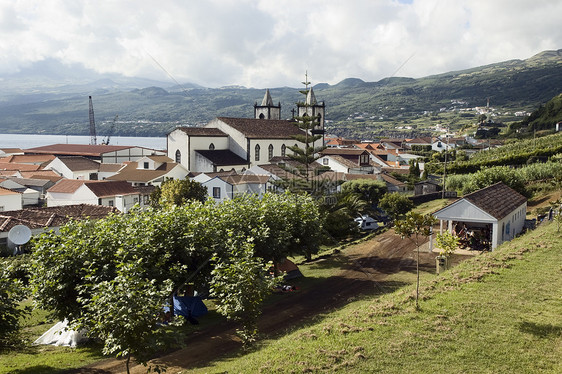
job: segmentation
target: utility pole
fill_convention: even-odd
[[[445,199],[445,193],[446,187],[445,189],[446,183],[446,179],[447,161],[448,154],[449,140],[449,125],[447,128],[446,138],[447,138],[445,154],[444,168],[443,179],[442,195],[442,199]]]

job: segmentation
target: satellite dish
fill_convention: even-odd
[[[16,225],[9,231],[8,235],[8,239],[13,243],[17,245],[21,245],[25,244],[30,240],[31,236],[31,232],[30,228],[24,225]]]

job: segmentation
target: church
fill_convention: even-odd
[[[203,127],[178,127],[167,135],[167,153],[170,158],[181,164],[191,172],[214,172],[234,170],[239,172],[258,165],[267,164],[273,157],[284,157],[291,153],[289,147],[294,146],[305,147],[302,143],[295,140],[294,135],[304,135],[304,131],[299,128],[295,119],[287,120],[281,120],[281,104],[274,105],[269,90],[266,90],[264,97],[260,105],[254,103],[254,118],[241,118],[217,117]],[[306,115],[318,117],[318,124],[311,132],[315,134],[324,134],[324,124],[325,106],[324,102],[318,103],[311,87],[304,103],[297,103],[299,117]]]

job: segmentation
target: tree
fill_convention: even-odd
[[[50,310],[60,319],[68,318],[73,328],[86,328],[90,337],[101,339],[104,343],[104,352],[137,360],[143,364],[155,350],[177,343],[180,332],[176,325],[160,326],[160,314],[174,293],[188,281],[195,283],[196,289],[205,289],[210,283],[215,285],[217,300],[223,307],[223,314],[232,316],[255,315],[263,297],[263,289],[270,287],[270,279],[263,276],[262,270],[269,262],[297,253],[310,254],[318,248],[322,226],[322,220],[316,203],[308,194],[296,195],[288,193],[283,195],[266,194],[261,201],[255,197],[248,197],[222,204],[189,200],[184,205],[161,209],[133,210],[126,214],[115,214],[96,221],[72,221],[60,229],[60,235],[54,232],[45,233],[33,239],[31,286],[34,291],[34,299],[40,307]],[[255,335],[254,317],[247,319],[242,318],[244,336],[252,340]]]
[[[413,241],[417,247],[416,268],[417,281],[416,282],[416,292],[415,303],[416,309],[419,309],[419,305],[418,301],[419,295],[419,257],[420,247],[422,239],[426,238],[431,234],[432,227],[436,220],[432,215],[423,215],[416,212],[412,211],[407,213],[404,220],[395,221],[395,232],[402,237],[402,239],[407,237]]]
[[[228,318],[241,322],[242,326],[237,332],[245,346],[255,341],[258,333],[257,321],[262,311],[261,307],[265,297],[277,283],[278,279],[267,275],[268,268],[273,264],[264,264],[262,259],[254,256],[253,242],[247,238],[236,236],[233,232],[229,232],[229,238],[226,244],[228,250],[212,258],[215,265],[212,274],[211,289],[212,295],[217,296],[217,310]]]
[[[332,205],[322,204],[322,210],[325,217],[325,232],[331,237],[338,239],[344,238],[354,234],[358,233],[359,229],[358,225],[355,219],[370,209],[369,208],[367,201],[363,200],[362,196],[353,192],[349,188],[335,195],[336,203]]]
[[[156,188],[151,195],[151,203],[153,207],[171,207],[173,204],[178,206],[183,205],[190,200],[205,201],[207,197],[207,188],[201,185],[201,183],[187,179],[179,180],[181,179],[169,179],[164,181],[161,186]]]
[[[380,201],[379,206],[394,219],[396,219],[402,215],[405,214],[412,209],[414,205],[412,201],[407,197],[401,194],[396,192],[392,193],[387,193],[382,197]]]
[[[319,152],[323,150],[324,146],[315,147],[314,145],[316,141],[322,139],[322,135],[316,134],[314,136],[313,131],[319,124],[319,117],[307,115],[308,110],[305,110],[304,114],[301,116],[294,117],[296,124],[303,132],[303,134],[295,135],[291,137],[303,144],[303,149],[297,145],[287,147],[294,153],[289,155],[289,157],[303,165],[303,169],[299,171],[300,175],[303,176],[308,186],[310,179],[310,165],[320,157]],[[301,90],[300,93],[307,96],[309,92],[309,83],[307,79],[302,83],[305,85],[305,90]],[[310,105],[305,98],[305,102],[297,102],[297,106],[308,108]]]
[[[11,277],[9,268],[2,268],[0,271],[0,350],[14,346],[20,342],[20,338],[19,334],[20,328],[19,320],[25,313],[24,309],[19,308],[19,303],[24,297],[23,286],[20,281]]]
[[[459,244],[459,238],[455,235],[451,234],[451,233],[447,231],[442,234],[438,234],[436,237],[436,242],[441,250],[440,255],[447,257],[454,253],[457,248]]]
[[[347,181],[341,185],[341,191],[345,193],[349,192],[358,194],[362,199],[374,207],[378,203],[380,199],[387,191],[387,187],[385,182],[377,180],[367,179],[356,179],[358,180]]]

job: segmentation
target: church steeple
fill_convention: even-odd
[[[266,91],[263,99],[261,105],[257,105],[257,101],[254,105],[254,119],[274,119],[279,120],[281,117],[281,106],[279,102],[277,106],[274,105],[268,88]]]
[[[305,114],[311,117],[318,117],[318,126],[312,131],[318,133],[324,133],[324,125],[325,107],[325,103],[323,102],[320,104],[318,103],[314,93],[312,87],[307,89],[306,99],[304,103],[297,103],[298,109],[298,116],[303,117]]]

